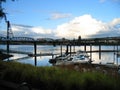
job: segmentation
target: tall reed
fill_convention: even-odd
[[[89,90],[94,89],[101,90],[99,89],[105,90],[109,89],[110,90],[116,90],[120,89],[120,80],[116,80],[115,78],[109,76],[102,73],[94,72],[80,72],[72,70],[70,70],[62,68],[49,66],[47,67],[37,67],[27,64],[23,64],[15,62],[0,62],[0,79],[1,79],[13,82],[18,83],[26,82],[30,84],[32,87],[41,89],[42,90],[81,90],[79,89],[85,90]]]

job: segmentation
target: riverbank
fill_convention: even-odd
[[[0,51],[0,60],[3,60],[9,58],[14,56],[12,55],[11,55],[3,53]]]
[[[77,90],[91,90],[95,89],[100,90],[119,90],[120,88],[120,78],[118,77],[114,77],[110,75],[105,74],[100,72],[94,72],[88,71],[84,72],[82,71],[78,71],[75,67],[71,69],[68,69],[72,66],[59,66],[41,67],[37,67],[27,64],[23,64],[15,62],[6,62],[0,61],[0,80],[3,80],[11,82],[18,84],[20,84],[24,82],[28,83],[31,87],[42,90]]]

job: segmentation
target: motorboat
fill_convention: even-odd
[[[74,63],[86,63],[90,62],[90,58],[88,54],[89,53],[87,53],[84,51],[78,50],[80,51],[75,52],[77,53],[75,54],[71,57],[70,61]]]
[[[62,64],[66,65],[69,64],[82,63],[90,63],[93,61],[89,58],[91,57],[88,55],[89,54],[84,51],[78,50],[80,51],[78,51],[74,54],[70,54],[56,57],[52,59],[51,58],[49,62],[55,65],[64,65]]]
[[[56,57],[49,60],[49,63],[53,64],[53,65],[57,63],[59,61],[64,61],[68,59],[69,55],[63,54],[62,55],[56,56]]]

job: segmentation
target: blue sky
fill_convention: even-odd
[[[119,36],[120,32],[120,11],[119,13],[120,7],[120,0],[17,0],[14,2],[7,0],[7,2],[3,4],[2,4],[5,9],[6,14],[7,12],[7,17],[11,24],[14,35],[18,36],[20,35],[29,36],[37,38],[47,37],[48,38],[73,38],[77,38],[80,34],[83,38],[90,37],[94,37],[98,36],[102,37],[107,36]],[[1,29],[0,33],[5,33],[5,29],[4,31],[2,26]]]

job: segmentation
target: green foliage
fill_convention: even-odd
[[[5,14],[7,13],[4,12],[4,8],[2,8],[2,3],[8,1],[6,0],[0,0],[0,19],[3,18],[5,18]],[[16,0],[12,0],[10,1],[14,1]]]
[[[89,90],[93,89],[102,90],[116,90],[120,89],[120,81],[116,79],[101,73],[95,72],[82,72],[82,73],[77,71],[69,70],[61,68],[55,67],[37,67],[27,64],[23,64],[15,62],[0,62],[0,79],[11,81],[17,83],[25,82],[29,83],[32,87],[39,88],[45,90],[81,90],[79,89],[85,90],[89,89]]]

